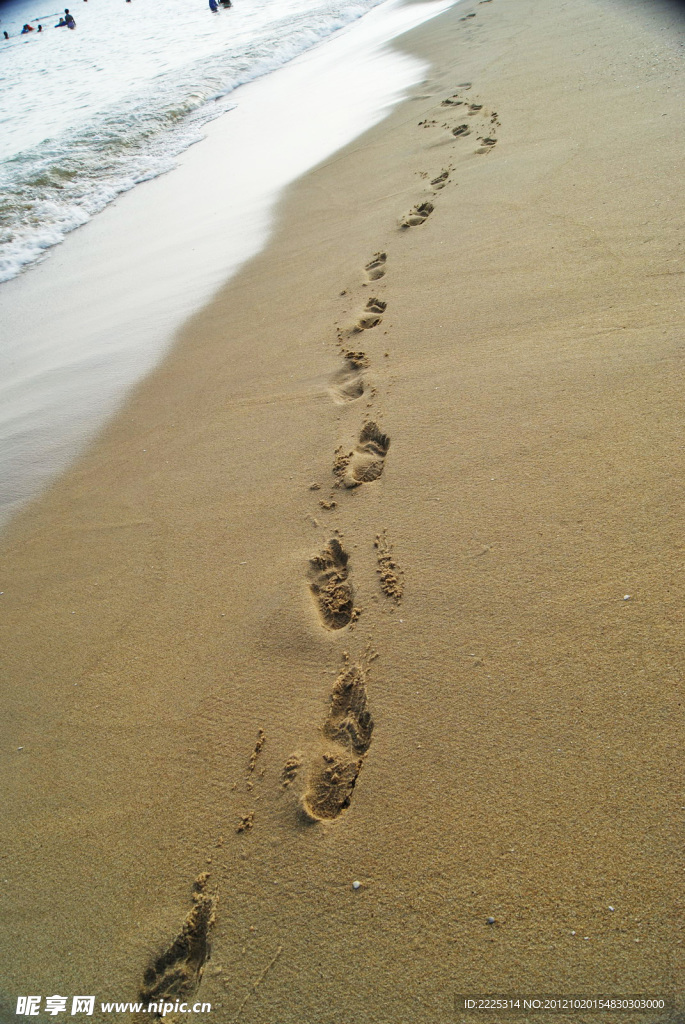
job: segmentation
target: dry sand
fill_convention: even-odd
[[[3,846],[0,956],[8,1017],[18,994],[89,994],[121,1001],[174,989],[213,1002],[212,1020],[250,1024],[432,1024],[467,1019],[453,1008],[457,993],[673,994],[683,990],[680,844],[682,749],[682,273],[676,169],[682,152],[681,22],[676,8],[615,0],[469,0],[405,38],[402,44],[433,62],[429,78],[388,119],[288,190],[272,243],[184,331],[173,351],[75,467],[13,523],[2,548],[3,663],[7,680],[2,737]],[[429,203],[424,221],[400,227],[409,213]]]

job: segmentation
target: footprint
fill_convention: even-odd
[[[405,217],[400,226],[403,229],[422,224],[430,215],[434,209],[433,203],[427,202],[423,202],[414,207]]]
[[[480,139],[482,145],[475,152],[479,154],[490,152],[497,142],[497,139],[490,137]]]
[[[170,946],[154,960],[145,972],[142,986],[139,993],[139,999],[147,1008],[151,1002],[159,1003],[166,1000],[192,996],[198,988],[210,950],[209,938],[215,918],[215,899],[205,893],[208,877],[206,873],[199,876],[194,885],[193,905],[180,931]],[[153,1014],[158,1017],[163,1016],[161,1011]]]
[[[250,811],[247,815],[242,815],[236,829],[236,834],[244,833],[252,830],[254,826],[254,811]]]
[[[382,314],[385,310],[388,304],[377,298],[373,297],[368,300],[363,312],[353,326],[345,330],[338,330],[338,334],[339,338],[349,338],[365,330],[371,329],[382,322]]]
[[[360,318],[358,322],[358,328],[364,330],[377,326],[381,321],[382,317],[380,316],[386,309],[387,303],[377,298],[372,297],[367,302],[364,313]]]
[[[452,129],[452,134],[456,137],[465,136],[470,134],[470,129],[467,124],[462,124]]]
[[[473,115],[482,110],[483,105],[481,104],[471,103],[473,104],[469,104],[469,112],[468,110],[469,115]]]
[[[377,553],[377,569],[380,579],[381,589],[387,596],[393,598],[398,604],[404,595],[404,575],[401,569],[393,557],[392,550],[384,531],[377,535],[374,545]]]
[[[248,773],[252,774],[254,772],[260,755],[266,742],[266,732],[261,728],[259,728],[256,742],[248,763]]]
[[[444,99],[441,104],[442,106],[463,105],[464,101],[458,98],[458,94],[455,94],[454,96]]]
[[[345,353],[345,366],[335,374],[328,390],[336,404],[345,404],[357,400],[364,394],[365,386],[363,376],[361,372],[361,366],[366,365],[367,361],[364,353]],[[364,361],[353,358],[360,355]]]
[[[302,801],[304,811],[310,819],[317,821],[336,819],[350,805],[353,791],[371,742],[374,724],[367,706],[366,677],[364,669],[358,664],[343,669],[333,688],[330,707],[321,732],[327,747],[316,760],[310,773],[308,786]]]
[[[331,705],[322,731],[326,739],[336,742],[357,754],[362,755],[368,751],[371,741],[374,724],[370,714],[366,709],[365,671],[357,664],[345,669],[337,679],[331,697]]]
[[[320,554],[310,560],[309,578],[311,591],[317,601],[323,623],[330,629],[341,629],[357,618],[358,612],[353,603],[353,590],[348,578],[348,563],[349,557],[337,538],[333,538]]]
[[[303,807],[308,817],[317,821],[334,819],[350,805],[353,790],[363,763],[363,759],[327,752],[321,755],[319,763],[312,772],[309,788],[303,800]]]
[[[281,774],[281,784],[283,788],[289,787],[296,779],[302,764],[302,757],[298,752],[289,757],[283,767]]]
[[[345,359],[356,371],[369,366],[369,360],[365,352],[361,351],[345,350],[342,354]]]
[[[444,188],[447,183],[449,178],[450,172],[449,170],[443,170],[440,174],[429,183],[437,190]]]
[[[372,258],[370,262],[366,265],[365,269],[370,280],[377,280],[384,276],[386,271],[385,266],[387,259],[387,254],[384,252],[377,252]]]
[[[336,454],[333,470],[340,483],[347,488],[354,488],[362,484],[377,480],[382,474],[385,460],[390,444],[390,438],[382,432],[375,422],[371,421],[365,424],[361,431],[357,445],[353,451],[346,455],[339,448]]]

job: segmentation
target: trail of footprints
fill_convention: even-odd
[[[469,101],[464,94],[471,89],[471,83],[467,82],[459,85],[456,92],[441,101],[441,107],[451,110],[460,117],[474,118],[474,121],[461,121],[456,124],[450,121],[440,123],[437,119],[423,119],[418,126],[427,129],[438,128],[449,132],[455,140],[465,139],[476,133],[477,147],[473,152],[479,155],[490,153],[497,143],[497,128],[501,127],[497,112],[486,110],[483,103]],[[421,225],[434,210],[434,203],[425,199],[409,211],[400,222],[400,229]],[[448,167],[430,182],[434,193],[445,187],[450,179],[452,167]],[[462,20],[476,16],[471,14]]]
[[[308,820],[325,821],[337,818],[348,806],[372,738],[373,720],[367,706],[367,663],[346,664],[333,688],[328,712],[321,731],[321,750],[310,762],[301,806]],[[310,557],[308,582],[323,627],[335,632],[352,625],[361,613],[355,605],[349,555],[338,537],[332,538],[317,555]],[[331,381],[329,392],[335,403],[345,405],[360,400],[370,390],[365,375],[370,360],[365,352],[347,346],[352,339],[379,326],[387,309],[386,300],[371,296],[352,326],[336,328],[343,364]],[[375,419],[368,418],[361,426],[355,446],[349,451],[342,444],[336,449],[333,464],[334,486],[349,491],[380,480],[390,448],[390,438]],[[457,114],[457,123],[446,121],[440,126],[451,134],[455,145],[476,132],[478,144],[475,154],[489,153],[496,144],[497,113],[485,110],[483,104],[464,97],[472,83],[462,83],[456,92],[442,100],[441,107]],[[374,540],[380,589],[388,599],[398,604],[404,595],[404,577],[384,530]],[[430,179],[431,197],[420,200],[400,221],[401,231],[422,225],[435,210],[434,198],[452,179],[453,167],[450,163]],[[368,283],[380,281],[387,273],[388,255],[382,250],[374,254],[364,268]],[[286,788],[294,783],[302,766],[301,754],[291,756],[282,772],[282,785]],[[338,502],[319,500],[319,505],[325,509],[337,508]],[[428,128],[439,127],[439,121],[426,119],[419,126]]]
[[[367,705],[366,684],[369,658],[364,662],[346,664],[333,687],[328,712],[321,731],[319,752],[311,759],[304,790],[300,798],[300,806],[307,819],[313,821],[331,821],[347,809],[372,738],[373,720]],[[350,578],[349,555],[338,538],[334,537],[309,561],[308,582],[323,627],[333,632],[354,624],[361,611],[354,605],[354,590]],[[348,404],[361,398],[369,389],[363,373],[370,364],[366,352],[346,347],[352,339],[379,326],[387,307],[385,300],[374,296],[369,299],[351,327],[337,329],[337,338],[344,364],[331,380],[329,392],[336,404]],[[381,477],[391,440],[375,420],[367,419],[361,426],[355,446],[348,452],[340,445],[334,455],[333,470],[334,486],[349,490],[377,481]],[[386,276],[387,252],[376,252],[364,268],[368,283],[375,282]],[[281,778],[283,787],[288,788],[295,782],[302,766],[302,756],[293,753],[284,766]],[[334,508],[338,503],[319,500],[319,505],[326,509]],[[401,593],[398,587],[393,595],[397,598]],[[381,582],[383,593],[388,592]]]
[[[298,803],[307,820],[318,822],[333,821],[347,809],[372,740],[374,722],[368,706],[367,689],[369,664],[375,656],[367,653],[355,663],[347,658],[331,692],[328,709],[320,732],[318,752],[309,761],[306,781]],[[216,896],[207,893],[208,873],[202,873],[194,882],[191,908],[173,941],[151,960],[144,974],[138,997],[147,1014],[161,1018],[164,1003],[190,999],[198,990],[210,952],[210,940],[216,912]],[[336,536],[309,560],[308,583],[323,628],[334,632],[353,625],[361,613],[355,605],[349,555]],[[353,324],[337,331],[343,364],[330,381],[329,393],[336,404],[347,405],[373,393],[364,376],[370,362],[365,352],[348,346],[349,341],[381,325],[388,303],[376,296],[369,298]],[[333,485],[348,491],[380,480],[390,447],[390,438],[375,420],[367,419],[361,426],[355,446],[349,452],[339,445],[333,461]],[[462,83],[454,94],[443,99],[440,106],[470,119],[456,124],[428,118],[418,124],[424,129],[441,128],[452,134],[455,144],[478,131],[476,154],[491,152],[497,142],[496,130],[500,125],[497,113],[486,111],[481,103],[469,102],[465,96],[472,83]],[[399,603],[404,595],[404,577],[383,530],[374,540],[380,589],[389,600]],[[453,169],[450,164],[430,180],[432,198],[421,200],[399,221],[402,230],[422,225],[435,210],[433,197],[450,183]],[[374,254],[364,268],[368,283],[380,281],[387,273],[388,254],[383,250]],[[302,754],[292,754],[281,771],[281,785],[286,790],[298,781],[304,762]],[[266,736],[261,729],[248,767],[252,776]],[[242,816],[235,831],[244,834],[254,827],[253,811]],[[320,507],[333,511],[338,502],[319,500]]]
[[[485,110],[483,104],[467,100],[463,93],[471,88],[471,83],[463,83],[453,95],[442,100],[441,107],[454,108],[456,113],[476,119],[474,123],[465,122],[455,125],[448,123],[443,123],[442,128],[448,130],[456,138],[467,137],[475,131],[484,133],[476,136],[480,145],[474,152],[479,155],[490,152],[497,142],[496,130],[500,125],[497,112]],[[437,125],[437,121],[432,124]]]

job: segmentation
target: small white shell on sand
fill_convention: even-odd
[[[361,885],[360,881],[356,880],[352,882],[352,885],[353,889],[358,890],[361,886]]]

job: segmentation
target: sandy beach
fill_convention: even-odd
[[[1,542],[2,659],[5,694],[0,766],[5,808],[0,899],[1,1019],[11,1019],[21,994],[96,995],[94,1021],[133,1018],[100,1011],[100,1002],[187,998],[212,1003],[211,1015],[168,1014],[166,1019],[271,1024],[435,1024],[474,1019],[454,1005],[459,994],[650,995],[672,1000],[666,1009],[630,1020],[683,1020],[682,873],[682,464],[682,76],[683,19],[677,6],[628,0],[466,0],[401,39],[401,47],[431,63],[427,79],[385,120],[287,189],[271,241],[184,329],[177,343],[74,466],[12,521]],[[562,1019],[615,1021],[624,1017],[575,1011]]]

